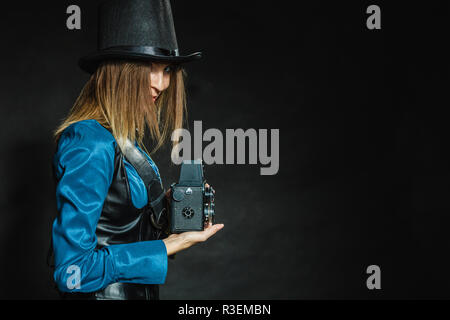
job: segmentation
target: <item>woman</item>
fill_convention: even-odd
[[[180,56],[177,48],[169,1],[134,0],[126,1],[113,0],[105,3],[100,7],[99,36],[99,51],[81,59],[80,67],[91,74],[69,114],[55,131],[57,150],[53,159],[58,215],[53,224],[52,239],[55,266],[54,279],[59,290],[65,298],[100,299],[159,299],[158,284],[164,283],[167,272],[167,257],[207,239],[221,229],[223,225],[210,225],[200,232],[188,232],[171,235],[164,239],[160,239],[160,233],[151,222],[151,210],[149,206],[152,188],[162,181],[158,169],[143,144],[143,136],[147,130],[155,143],[153,151],[160,147],[173,130],[181,127],[185,105],[183,74],[180,63],[197,58],[199,54]],[[147,186],[125,152],[132,145],[145,157],[157,181],[155,185]]]

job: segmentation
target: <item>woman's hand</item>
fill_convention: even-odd
[[[210,223],[203,231],[194,231],[186,232],[178,234],[173,234],[163,240],[166,246],[168,256],[176,253],[180,251],[188,248],[197,243],[206,241],[208,239],[218,231],[224,227],[224,224],[214,224]]]

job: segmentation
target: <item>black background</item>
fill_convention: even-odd
[[[216,188],[218,219],[226,227],[208,241],[179,253],[174,261],[170,261],[166,283],[161,288],[161,299],[335,299],[450,298],[449,213],[448,88],[448,36],[449,12],[448,1],[370,1],[177,1],[172,2],[179,47],[185,52],[203,50],[204,59],[187,65],[189,124],[192,129],[194,120],[203,120],[203,129],[280,128],[280,169],[276,176],[260,176],[259,165],[211,165],[206,168],[207,179]],[[54,146],[51,133],[67,113],[88,78],[75,64],[80,56],[96,49],[96,1],[15,2],[4,7],[0,21],[1,50],[1,142],[0,299],[58,299],[50,281],[51,274],[45,263],[52,223],[56,213],[51,167]],[[169,146],[154,155],[167,188],[178,176],[178,168],[170,163],[170,150]],[[73,3],[79,5],[82,13],[82,30],[66,29],[66,8]],[[380,5],[382,30],[368,30],[366,8],[372,4]],[[373,263],[381,267],[381,290],[368,290],[366,268]]]

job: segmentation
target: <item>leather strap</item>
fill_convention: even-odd
[[[167,226],[165,211],[166,211],[165,192],[161,181],[157,176],[155,171],[143,154],[128,140],[125,144],[123,152],[125,157],[133,166],[143,181],[147,189],[148,201],[148,205],[152,210],[150,218],[153,226],[159,230]]]

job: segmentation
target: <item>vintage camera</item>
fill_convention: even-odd
[[[203,165],[201,160],[184,160],[181,166],[181,169],[179,182],[171,185],[170,220],[170,232],[177,233],[189,231],[202,231],[209,222],[214,222],[215,192],[211,186],[206,187],[203,175]]]

